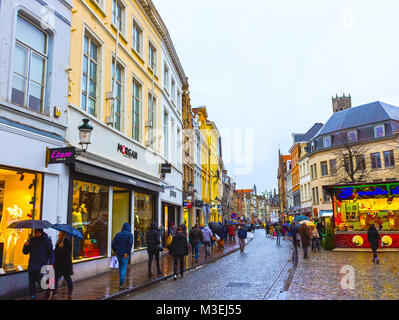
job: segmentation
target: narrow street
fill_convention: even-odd
[[[233,300],[237,299],[244,300],[261,300],[284,299],[286,293],[283,289],[291,267],[291,253],[289,241],[281,240],[281,246],[277,246],[275,240],[266,239],[264,230],[260,229],[255,231],[254,239],[246,246],[244,254],[239,251],[209,264],[205,265],[186,273],[184,277],[176,280],[170,278],[153,286],[123,297],[122,300]]]

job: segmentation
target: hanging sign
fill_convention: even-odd
[[[75,161],[75,148],[73,147],[68,147],[64,148],[54,148],[52,149],[46,148],[46,156],[45,167],[47,168],[49,163],[50,164],[61,163],[69,164],[73,164]]]
[[[160,164],[160,173],[162,174],[171,173],[172,169],[172,165],[169,163],[164,163]]]

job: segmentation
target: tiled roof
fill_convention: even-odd
[[[323,126],[323,124],[321,123],[316,123],[301,137],[300,141],[302,142],[306,142],[311,140],[320,130]]]

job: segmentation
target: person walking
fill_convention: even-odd
[[[381,238],[374,224],[371,224],[367,232],[367,235],[369,243],[373,253],[373,257],[372,262],[377,264],[379,263],[379,259],[377,255],[377,250],[379,246],[379,241],[380,243]]]
[[[299,232],[301,240],[302,246],[304,253],[304,259],[308,259],[308,248],[310,244],[311,240],[311,235],[312,237],[309,227],[305,224],[307,223],[303,223],[300,227]]]
[[[296,255],[297,253],[298,242],[297,239],[297,233],[295,229],[295,222],[293,222],[290,227],[289,231],[292,237],[293,244],[295,252]]]
[[[46,233],[41,229],[33,229],[33,237],[31,237],[27,240],[25,242],[22,250],[24,255],[30,254],[28,265],[28,270],[29,288],[31,300],[36,298],[36,283],[41,284],[41,279],[42,277],[41,270],[43,266],[48,265],[52,267],[54,264],[54,254],[52,242]],[[48,289],[46,295],[50,297],[50,292]]]
[[[172,242],[169,248],[169,252],[172,256],[173,254],[174,264],[174,280],[178,279],[177,278],[178,269],[178,263],[180,263],[180,274],[182,278],[184,275],[184,256],[188,255],[189,251],[188,250],[188,246],[187,239],[185,235],[182,230],[182,226],[178,226],[176,234],[173,237]]]
[[[239,241],[240,249],[241,252],[243,252],[245,247],[245,243],[247,236],[247,232],[243,226],[244,225],[240,225],[240,226],[237,233]]]
[[[274,240],[274,237],[275,229],[273,225],[270,225],[270,229],[269,227],[270,233],[272,240]]]
[[[163,275],[163,274],[160,268],[160,255],[161,249],[163,250],[162,246],[161,248],[160,233],[157,224],[157,222],[152,222],[149,230],[146,235],[147,246],[148,260],[148,276],[151,277],[153,275],[151,271],[152,269],[152,262],[155,256],[157,272],[158,277]]]
[[[316,226],[312,226],[311,228],[312,240],[311,238],[312,244],[312,250],[313,252],[318,251],[320,251],[319,234],[316,228]]]
[[[198,262],[200,248],[203,241],[203,233],[199,227],[198,223],[197,225],[196,223],[195,226],[190,232],[190,241],[194,249],[195,257],[195,262]]]
[[[169,231],[169,235],[172,236],[177,232],[177,230],[175,226],[175,223],[173,222],[172,221],[171,226]]]
[[[235,230],[233,225],[230,225],[228,228],[228,232],[229,242],[232,243],[233,241],[233,239],[235,235]]]
[[[316,225],[316,228],[318,232],[319,236],[319,242],[322,243],[323,239],[323,235],[324,229],[323,225],[320,219],[319,219]]]
[[[131,232],[131,228],[129,223],[125,222],[122,227],[121,231],[116,234],[111,244],[112,249],[116,255],[118,260],[120,281],[120,289],[125,289],[124,284],[126,273],[129,258],[133,244],[133,236]]]
[[[276,241],[277,245],[280,245],[281,234],[282,232],[282,227],[280,223],[277,223],[275,229],[276,237]]]
[[[72,249],[71,242],[66,238],[67,234],[61,230],[58,235],[58,240],[55,246],[54,253],[55,258],[54,259],[54,264],[55,278],[54,289],[52,295],[54,298],[57,294],[59,278],[63,276],[68,286],[68,296],[71,296],[73,291],[73,284],[71,275],[73,275],[72,256]]]
[[[212,242],[213,233],[210,229],[208,225],[207,223],[202,231],[203,235],[203,241],[205,253],[205,258],[206,258],[211,255],[210,254],[211,240]]]

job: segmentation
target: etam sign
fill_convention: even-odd
[[[73,147],[67,147],[65,148],[56,148],[52,149],[46,148],[46,167],[50,164],[60,163],[73,164],[75,161],[75,148]]]

